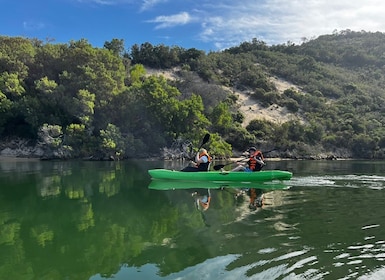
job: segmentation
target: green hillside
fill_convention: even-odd
[[[276,149],[269,155],[294,158],[311,158],[346,157],[380,159],[385,158],[385,130],[384,125],[385,85],[385,37],[383,33],[354,32],[347,30],[339,33],[321,36],[300,45],[290,44],[268,46],[263,42],[255,39],[222,51],[206,53],[200,50],[146,43],[125,48],[123,40],[115,39],[100,48],[92,47],[86,39],[60,44],[19,37],[0,37],[0,137],[3,148],[16,139],[25,139],[30,144],[36,144],[44,150],[44,157],[108,159],[157,156],[164,155],[166,148],[191,152],[191,147],[198,147],[204,133],[210,132],[211,138],[207,147],[215,157],[227,157],[252,145],[257,145],[264,150]],[[268,107],[273,105],[284,108],[299,118],[274,122],[259,118],[251,121],[246,127],[242,127],[244,116],[239,107],[236,92],[246,92],[259,106]],[[301,89],[291,88],[280,93],[271,80],[272,75],[288,81]],[[147,68],[173,72],[177,78],[168,79],[160,75],[148,75]]]

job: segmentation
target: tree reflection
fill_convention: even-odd
[[[211,203],[205,212],[197,210],[195,198],[192,190],[172,190],[156,191],[148,188],[149,178],[145,169],[138,165],[121,162],[113,163],[54,162],[43,166],[39,172],[23,173],[16,176],[0,189],[0,259],[5,261],[0,262],[0,277],[7,275],[7,279],[87,279],[93,275],[99,274],[108,277],[115,274],[123,263],[129,266],[137,267],[150,263],[157,264],[161,275],[167,275],[203,261],[215,255],[221,245],[226,243],[225,236],[218,235],[217,240],[211,240],[213,235],[217,236],[219,230],[223,225],[230,224],[236,219],[238,205],[233,192],[219,189],[210,189]],[[199,193],[200,200],[203,195]],[[205,189],[199,188],[199,192]]]

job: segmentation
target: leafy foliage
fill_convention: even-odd
[[[47,139],[49,128],[59,127],[63,134],[57,148],[67,147],[71,157],[95,157],[108,158],[113,155],[119,158],[157,155],[163,147],[171,146],[175,139],[184,139],[198,144],[203,134],[208,131],[216,135],[210,143],[215,156],[229,156],[233,150],[244,150],[248,145],[275,146],[284,156],[285,151],[300,151],[302,157],[333,153],[339,149],[348,150],[347,156],[370,158],[383,158],[385,153],[384,140],[385,76],[382,71],[385,64],[385,37],[384,33],[355,32],[345,30],[304,42],[300,45],[288,44],[267,46],[264,42],[254,39],[223,51],[206,53],[200,50],[145,43],[131,46],[130,52],[126,52],[123,40],[115,39],[105,43],[103,48],[95,48],[84,39],[63,44],[54,44],[18,37],[0,37],[0,138],[15,136],[36,140],[43,130]],[[236,91],[245,91],[253,98],[254,102],[267,107],[273,105],[285,108],[297,117],[287,122],[272,123],[262,119],[254,120],[245,127],[240,126],[244,119],[237,106]],[[147,75],[145,67],[161,69],[177,69],[178,79],[168,80],[161,76]],[[280,93],[270,79],[273,75],[297,85],[301,90],[292,88]],[[302,145],[314,149],[297,149]]]

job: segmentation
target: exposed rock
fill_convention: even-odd
[[[0,144],[0,156],[5,157],[12,157],[35,158],[40,158],[44,156],[44,152],[43,148],[39,145],[37,145],[30,143],[30,141],[22,139],[14,139],[6,141],[5,141]]]

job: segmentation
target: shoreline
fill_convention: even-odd
[[[290,161],[288,160],[297,161],[305,160],[320,161],[332,161],[355,160],[373,160],[371,159],[367,159],[345,158],[332,158],[334,159],[326,158],[321,158],[317,159],[311,158],[289,158],[271,157],[273,158],[268,157],[270,158],[265,158],[265,161]],[[9,162],[34,161],[45,161],[47,160],[37,157],[28,157],[8,156],[0,155],[0,161],[3,162],[7,161]],[[214,160],[214,162],[227,162],[225,161],[237,163],[238,162],[244,161],[248,158],[242,157],[232,157],[228,159],[222,159]],[[138,159],[141,160],[148,161],[152,161],[155,159],[151,158],[141,158],[143,159]],[[65,161],[72,160],[70,159],[53,159],[51,160]],[[164,159],[158,158],[158,160],[162,161],[174,161],[169,159]],[[131,160],[129,159],[123,159],[119,161]],[[177,162],[181,159],[176,159]],[[84,160],[83,158],[83,161],[90,161],[88,160]],[[80,160],[78,159],[72,159],[75,160]],[[102,161],[104,160],[99,160]]]
[[[20,157],[10,156],[6,156],[0,155],[0,161],[9,161],[13,162],[22,161],[39,161],[42,159],[38,158],[34,157],[35,158],[27,157]]]

